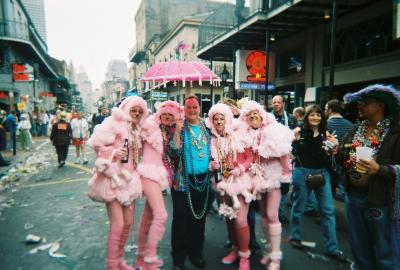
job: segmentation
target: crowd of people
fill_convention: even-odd
[[[135,269],[123,260],[124,250],[134,218],[134,201],[143,195],[147,199],[140,222],[135,266],[143,270],[157,270],[165,263],[157,255],[158,242],[163,238],[167,216],[163,192],[170,187],[172,198],[171,252],[174,270],[184,270],[186,257],[196,268],[204,268],[206,264],[203,254],[207,213],[215,191],[221,217],[225,216],[227,231],[233,248],[220,261],[225,264],[238,263],[238,270],[250,270],[251,241],[252,227],[248,222],[252,203],[257,202],[263,231],[267,241],[265,254],[260,261],[269,270],[279,270],[283,257],[281,243],[282,222],[290,222],[290,244],[295,248],[303,248],[301,233],[302,217],[308,207],[320,214],[326,256],[342,262],[349,261],[337,244],[334,195],[345,200],[351,247],[356,266],[362,270],[399,270],[400,240],[400,135],[399,116],[400,92],[387,85],[373,85],[345,96],[345,102],[357,102],[361,119],[354,125],[341,116],[342,103],[337,100],[330,100],[323,109],[317,105],[294,109],[293,116],[285,111],[282,95],[273,98],[273,110],[270,114],[256,101],[248,101],[238,108],[233,100],[211,106],[207,118],[201,118],[199,100],[194,96],[186,97],[183,108],[173,101],[164,101],[151,116],[146,103],[141,97],[127,97],[95,128],[89,141],[96,154],[95,171],[89,182],[89,196],[92,200],[105,203],[110,223],[107,245],[107,269],[131,270]],[[368,147],[372,153],[372,157],[357,157],[360,147]],[[289,219],[283,214],[288,199],[292,205]]]
[[[11,150],[15,156],[18,150],[29,151],[33,140],[32,138],[38,136],[48,136],[49,115],[48,112],[43,109],[39,111],[30,112],[25,110],[20,111],[17,104],[14,104],[8,112],[4,110],[0,110],[0,151]],[[11,164],[4,159],[0,152],[0,166],[7,166]]]

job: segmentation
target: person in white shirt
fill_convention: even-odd
[[[48,125],[50,121],[50,119],[46,111],[42,109],[39,115],[39,125],[40,123],[39,132],[39,136],[48,136]]]
[[[17,129],[19,130],[19,137],[22,149],[29,150],[31,143],[31,136],[30,132],[31,126],[28,115],[25,113],[20,115],[20,120],[18,123]]]
[[[86,158],[85,147],[86,142],[88,138],[89,132],[89,127],[88,123],[85,118],[82,117],[82,113],[81,112],[77,112],[77,117],[75,118],[71,121],[72,137],[72,144],[75,146],[76,150],[76,156],[77,158],[75,162],[77,164],[81,163],[81,160],[83,164],[87,164],[88,162]],[[82,156],[82,160],[81,159]]]

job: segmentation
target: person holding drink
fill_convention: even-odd
[[[88,143],[94,150],[96,154],[94,173],[88,184],[89,188],[88,197],[97,202],[105,203],[109,221],[109,228],[107,242],[107,247],[106,270],[134,270],[135,268],[129,265],[123,260],[124,256],[125,246],[130,235],[131,227],[134,222],[135,200],[142,195],[142,189],[140,177],[137,171],[138,166],[142,157],[142,140],[140,134],[143,125],[148,115],[147,103],[140,97],[134,96],[130,96],[123,100],[118,107],[113,108],[111,116],[107,118],[100,124],[95,127],[93,134]]]
[[[400,269],[399,255],[400,245],[399,229],[400,211],[399,201],[400,161],[400,129],[399,122],[400,92],[391,86],[376,84],[367,87],[355,93],[350,93],[344,96],[345,102],[358,102],[360,116],[362,117],[363,121],[345,136],[341,145],[339,153],[340,160],[344,161],[346,196],[345,200],[350,236],[350,242],[356,265],[360,270],[389,270]]]
[[[295,157],[295,162],[293,172],[293,204],[291,212],[291,229],[290,244],[296,248],[302,248],[301,237],[301,230],[302,218],[310,192],[313,190],[318,200],[322,226],[324,233],[324,242],[326,255],[344,263],[347,259],[339,248],[336,233],[336,224],[334,204],[331,190],[330,177],[327,168],[328,156],[334,153],[338,143],[336,138],[327,132],[326,127],[326,120],[323,110],[317,105],[311,105],[306,108],[304,123],[304,128],[295,128],[295,139],[293,153]],[[312,186],[306,182],[308,177],[318,175],[322,176],[325,181],[317,186]]]

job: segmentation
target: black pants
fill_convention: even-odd
[[[59,163],[66,160],[68,155],[69,144],[65,145],[55,145],[57,155]]]
[[[187,255],[201,255],[204,241],[205,225],[207,212],[201,219],[195,219],[190,207],[188,198],[187,191],[183,192],[172,190],[173,209],[172,232],[171,238],[172,254],[174,264],[177,265],[183,264]],[[190,188],[192,204],[196,214],[200,213],[203,208],[207,193],[207,190],[201,192],[191,189]]]

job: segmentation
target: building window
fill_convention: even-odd
[[[335,56],[335,64],[338,64],[378,55],[400,49],[400,45],[392,41],[392,13],[386,13],[386,14],[352,26],[348,28],[338,31]],[[329,66],[329,49],[325,50],[325,66]],[[326,42],[326,49],[330,47],[330,36]]]

